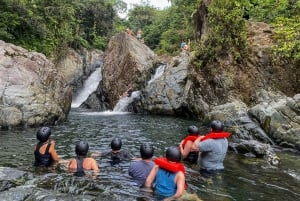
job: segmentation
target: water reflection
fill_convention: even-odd
[[[185,135],[187,127],[192,124],[198,125],[201,123],[192,120],[170,117],[136,115],[127,113],[97,112],[93,113],[85,111],[75,110],[70,114],[67,122],[62,125],[52,127],[53,133],[52,137],[56,142],[56,149],[62,159],[70,159],[74,157],[75,144],[80,140],[85,140],[89,142],[91,152],[101,152],[110,149],[110,142],[116,136],[122,138],[123,148],[129,150],[134,156],[139,156],[139,147],[142,142],[151,142],[155,149],[155,156],[163,156],[166,147],[178,144]],[[300,195],[300,182],[299,178],[300,172],[300,159],[297,153],[280,152],[281,163],[278,169],[266,168],[263,160],[239,156],[233,153],[229,153],[225,161],[225,172],[217,177],[209,179],[201,177],[196,166],[187,165],[187,180],[190,192],[195,192],[204,200],[254,200],[258,201],[273,200],[297,200]],[[32,172],[45,179],[36,186],[56,192],[87,195],[104,200],[156,200],[152,195],[141,190],[131,179],[128,175],[129,162],[125,162],[113,167],[108,162],[106,158],[96,157],[100,167],[100,173],[96,177],[78,178],[65,171],[63,165],[50,174],[39,174],[32,166],[34,146],[36,142],[36,129],[29,129],[25,131],[1,131],[0,138],[0,166],[12,167]],[[200,127],[202,133],[208,132],[206,127]]]

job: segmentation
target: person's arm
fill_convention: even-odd
[[[126,150],[121,150],[123,157],[121,158],[128,161],[131,160],[135,160],[136,158],[130,151]]]
[[[55,141],[53,140],[49,143],[51,143],[49,150],[49,152],[51,155],[53,161],[58,162],[59,160],[59,158],[55,149]]]
[[[92,160],[91,169],[95,171],[95,172],[99,172],[99,168],[97,163],[96,160],[95,160],[91,158]]]
[[[197,138],[194,142],[191,148],[191,149],[195,151],[199,151],[199,143],[202,137],[201,136]]]
[[[150,172],[147,178],[146,177],[145,186],[147,188],[151,188],[151,186],[153,182],[154,181],[159,168],[159,166],[157,165],[155,165]]]
[[[193,144],[193,142],[192,141],[188,141],[183,148],[182,142],[183,144],[183,140],[180,144],[180,151],[183,159],[186,158],[191,151]]]
[[[76,160],[74,159],[72,159],[68,161],[67,166],[68,169],[72,169],[77,168],[77,164]],[[75,163],[72,161],[75,161],[76,162],[75,166],[73,163]]]
[[[180,171],[180,172],[177,173],[175,177],[175,181],[177,188],[176,193],[172,196],[165,199],[163,200],[165,201],[169,201],[176,200],[176,199],[181,197],[183,195],[185,188],[185,177],[184,173]]]
[[[101,156],[101,153],[99,152],[93,152],[95,153],[91,153],[91,157],[96,157]]]

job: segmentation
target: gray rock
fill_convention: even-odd
[[[24,184],[29,178],[32,178],[32,174],[22,171],[12,168],[4,167],[0,167],[0,192],[9,189],[18,185]]]
[[[248,157],[251,157],[264,158],[266,162],[270,165],[275,166],[279,165],[280,160],[278,156],[276,154],[273,148],[268,144],[262,143],[258,141],[254,140],[241,140],[238,142],[230,143],[230,148],[234,150],[238,153],[243,154]]]
[[[183,52],[181,55],[172,59],[170,63],[168,63],[164,72],[161,76],[157,78],[147,85],[143,91],[143,97],[141,101],[144,108],[147,112],[154,114],[166,114],[171,115],[178,114],[182,114],[187,101],[187,93],[185,93],[189,91],[189,86],[187,82],[188,70],[190,59],[189,55]]]
[[[30,52],[20,47],[0,41],[0,109],[0,128],[8,128],[14,126],[32,126],[44,124],[53,124],[64,121],[67,117],[70,108],[71,100],[71,89],[67,84],[62,74],[60,74],[52,63],[42,54],[34,52]]]
[[[276,143],[282,146],[294,148],[300,150],[300,105],[299,95],[295,95],[294,98],[283,96],[285,95],[276,95],[275,99],[273,93],[269,93],[269,97],[263,100],[258,104],[253,107],[249,110],[249,114],[255,118],[267,134],[276,141]],[[267,93],[265,90],[263,93]]]

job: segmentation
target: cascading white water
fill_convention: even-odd
[[[156,70],[154,75],[152,77],[151,75],[151,79],[148,81],[148,85],[154,81],[155,80],[162,76],[164,72],[167,65],[163,64],[159,66]]]
[[[130,97],[121,97],[116,105],[113,110],[113,112],[127,112],[127,109],[128,105],[132,103],[132,102],[140,97],[141,93],[140,91],[134,91],[131,95]],[[155,80],[162,76],[164,72],[167,65],[163,64],[156,69],[155,73],[148,82],[148,85]]]
[[[113,112],[127,112],[127,109],[128,105],[132,103],[132,102],[140,97],[141,93],[140,91],[136,91],[132,92],[132,93],[130,97],[121,97],[116,105],[113,110]]]
[[[92,93],[96,90],[99,84],[99,83],[102,79],[102,67],[96,69],[84,83],[83,87],[79,92],[78,94],[72,102],[71,107],[74,108],[78,108],[89,96]]]

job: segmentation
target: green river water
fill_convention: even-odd
[[[177,145],[186,134],[187,127],[192,124],[199,126],[200,122],[194,120],[172,117],[168,117],[105,112],[89,112],[77,110],[72,110],[68,119],[64,124],[52,127],[52,137],[56,142],[56,149],[61,159],[69,159],[74,157],[74,144],[80,140],[88,140],[90,147],[90,152],[107,150],[112,138],[116,136],[121,137],[123,142],[123,148],[128,150],[139,158],[139,147],[142,142],[151,142],[155,148],[155,157],[164,155],[165,148],[172,145]],[[186,165],[187,172],[186,177],[189,192],[195,193],[204,200],[214,201],[235,200],[239,201],[248,200],[262,201],[277,200],[291,201],[300,200],[300,158],[299,153],[278,150],[277,153],[281,160],[277,168],[268,167],[262,159],[248,158],[229,151],[225,161],[225,171],[217,177],[209,179],[202,178],[198,171],[199,167]],[[99,200],[103,193],[106,200],[155,200],[154,196],[139,189],[127,174],[129,163],[125,162],[116,167],[111,167],[108,162],[100,158],[96,158],[100,166],[100,173],[93,181],[99,190],[95,190],[93,186],[79,190],[75,183],[70,182],[70,176],[66,172],[63,166],[59,167],[55,174],[61,175],[60,180],[56,185],[46,185],[47,189],[61,192],[94,195]],[[23,131],[0,131],[0,166],[10,167],[38,174],[32,166],[34,146],[36,142],[36,128]],[[203,133],[208,130],[204,127],[200,127]]]

